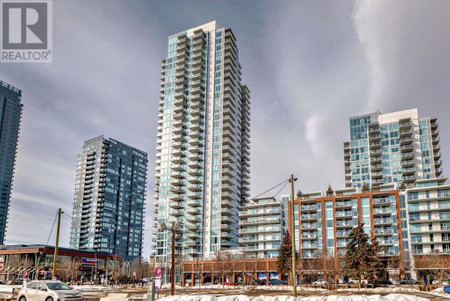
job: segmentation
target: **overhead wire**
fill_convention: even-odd
[[[288,178],[287,180],[283,181],[275,186],[260,194],[256,196],[251,198],[251,199],[255,199],[265,194],[282,185],[283,184],[285,184],[280,191],[284,188],[289,180]]]
[[[50,232],[46,243],[48,246],[49,241],[53,231],[55,224],[55,223],[57,219],[58,213],[56,213],[54,221]]]

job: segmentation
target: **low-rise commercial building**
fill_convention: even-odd
[[[22,244],[20,245],[8,245],[0,246],[0,278],[6,283],[11,280],[19,278],[38,279],[51,279],[51,273],[53,265],[54,251],[54,246],[33,244],[28,245]],[[65,261],[74,261],[78,263],[76,266],[79,270],[78,277],[80,281],[94,281],[99,280],[101,275],[109,276],[112,274],[111,267],[122,263],[122,258],[106,252],[83,251],[75,249],[65,248],[58,248],[58,262],[61,263]],[[111,270],[108,275],[108,268]]]

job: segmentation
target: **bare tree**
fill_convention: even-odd
[[[225,277],[229,275],[230,271],[231,273],[233,268],[232,265],[231,254],[230,252],[225,250],[221,250],[216,253],[215,260],[215,267],[220,273],[222,277],[222,283],[224,283],[226,279]]]
[[[198,284],[199,282],[199,288],[202,283],[201,282],[201,275],[202,271],[201,270],[200,257],[197,256],[194,266],[193,265],[194,270],[193,272],[195,276],[195,279],[199,279]],[[192,286],[195,286],[195,283],[192,283]]]
[[[339,275],[340,271],[339,261],[337,256],[327,256],[323,258],[322,271],[327,280],[328,285],[327,283],[328,288],[331,288],[331,284],[334,284],[334,289],[337,290],[337,279]]]
[[[416,265],[416,267],[422,270],[425,277],[427,276],[441,283],[450,277],[450,261],[446,255],[438,254],[433,254],[429,255],[424,255]],[[427,283],[427,290],[429,285],[431,283]]]
[[[21,255],[14,255],[10,254],[9,256],[8,254],[8,260],[6,264],[7,264],[8,272],[7,281],[10,275],[11,276],[12,276],[11,284],[12,282],[14,284],[19,272],[23,267],[23,261],[20,256]]]

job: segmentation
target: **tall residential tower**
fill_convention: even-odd
[[[350,118],[350,141],[344,143],[344,154],[346,187],[361,187],[364,183],[371,187],[391,183],[404,184],[408,187],[412,187],[416,180],[441,177],[442,171],[442,166],[439,138],[438,124],[436,118],[425,117],[419,118],[417,109],[412,109],[386,114],[379,112],[356,116]]]
[[[175,253],[182,255],[185,260],[209,257],[219,250],[238,246],[238,235],[239,206],[245,203],[249,196],[250,152],[250,96],[248,88],[241,84],[241,69],[235,37],[231,29],[217,28],[216,21],[169,36],[167,57],[162,64],[162,71],[157,144],[155,214],[156,256],[157,263],[165,263],[171,252],[170,234],[159,227],[163,223],[170,225],[177,223],[179,230]]]
[[[88,140],[84,143],[83,152],[78,156],[76,180],[70,241],[70,247],[85,250],[103,251],[122,256],[127,261],[141,257],[143,245],[143,231],[147,169],[147,154],[137,149],[113,139],[106,139],[102,136]]]
[[[22,112],[22,108],[23,106],[21,102],[22,96],[22,91],[0,80],[0,244],[3,245],[5,238],[8,218],[11,194],[15,168],[18,140],[19,136]]]

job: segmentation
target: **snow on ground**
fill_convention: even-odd
[[[14,289],[18,289],[17,290],[21,288],[23,286],[19,285],[0,285],[0,293],[12,293]]]
[[[291,290],[292,292],[292,286],[285,286],[287,285],[281,286],[277,285],[273,286],[234,286],[212,285],[205,285],[197,286],[199,285],[195,286],[196,287],[190,286],[184,287],[176,286],[176,288],[191,289],[195,290],[196,289],[209,289],[232,290],[249,290],[253,289],[262,290]],[[303,292],[304,291],[327,292],[329,291],[321,288],[307,287],[302,287]],[[170,285],[163,285],[163,288],[170,288]],[[300,291],[300,287],[297,287],[297,290]]]
[[[94,292],[107,291],[116,290],[117,288],[112,287],[108,286],[90,285],[74,285],[70,287],[76,288],[75,289],[83,292],[84,291]]]
[[[301,297],[295,298],[291,296],[264,296],[252,297],[240,295],[217,297],[205,295],[206,296],[192,296],[186,295],[165,297],[159,301],[339,301],[409,301],[427,301],[428,299],[417,297],[417,296],[401,294],[391,294],[386,296],[376,295],[355,295],[347,296],[337,295],[323,296]]]
[[[444,292],[443,287],[441,287],[439,288],[434,290],[428,293],[431,293],[433,295],[446,298],[450,299],[450,294]]]

